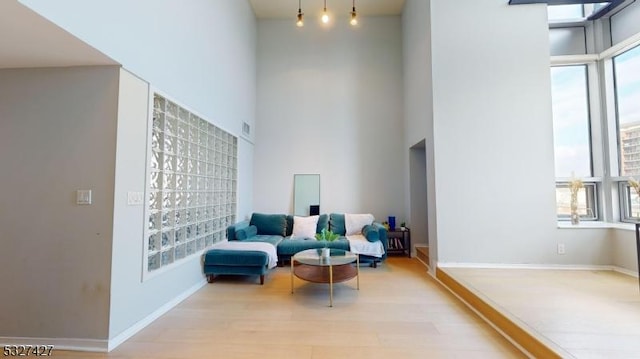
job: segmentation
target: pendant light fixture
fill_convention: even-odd
[[[301,0],[299,0],[299,7],[298,11],[297,16],[296,26],[301,27],[305,26],[304,25],[303,18],[304,15],[301,9]]]
[[[326,0],[324,0],[324,7],[323,14],[321,18],[322,22],[326,24],[329,22],[329,16],[327,12]]]
[[[352,26],[356,26],[358,23],[356,11],[355,4],[355,0],[353,0],[352,7],[351,18],[350,23]]]

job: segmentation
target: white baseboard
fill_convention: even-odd
[[[438,262],[437,266],[441,268],[466,268],[489,269],[539,269],[562,270],[609,270],[614,271],[635,277],[639,277],[637,272],[613,265],[573,265],[551,264],[507,264],[485,263],[466,263],[444,262]]]
[[[628,269],[616,266],[612,266],[612,270],[624,274],[634,277],[638,278],[639,276],[637,271],[628,270]]]
[[[149,315],[136,323],[113,338],[108,341],[107,351],[111,351],[140,331],[164,314],[173,308],[208,283],[205,279],[190,288],[153,312]]]
[[[44,338],[22,337],[0,337],[0,345],[29,345],[36,346],[49,345],[53,346],[52,355],[55,356],[55,352],[58,350],[85,351],[96,352],[107,352],[108,348],[108,340],[68,338]]]
[[[456,268],[467,268],[490,269],[545,269],[568,270],[611,270],[612,266],[600,265],[573,265],[551,264],[513,264],[491,263],[466,263],[444,262],[438,262],[438,267],[445,268],[449,267]]]
[[[150,324],[155,320],[170,310],[208,283],[204,279],[156,310],[146,317],[139,321],[110,340],[69,338],[44,338],[22,337],[0,337],[0,345],[51,345],[54,347],[53,352],[60,350],[100,352],[109,352]]]

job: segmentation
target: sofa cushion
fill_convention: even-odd
[[[280,235],[256,235],[245,240],[245,242],[264,242],[269,243],[276,247],[277,247],[284,237]]]
[[[371,214],[344,214],[345,222],[345,227],[346,235],[354,235],[362,233],[362,230],[364,226],[372,224],[374,220],[374,216]]]
[[[363,227],[362,232],[362,233],[369,242],[375,242],[380,240],[380,236],[377,227],[373,225],[367,225]]]
[[[249,226],[249,220],[244,220],[234,224],[228,226],[226,231],[227,233],[227,238],[229,241],[236,240],[235,235],[235,233],[237,230],[245,228]]]
[[[341,235],[345,235],[346,232],[345,227],[345,219],[344,214],[331,213],[330,215],[329,224],[330,230],[334,233]]]
[[[278,244],[277,249],[278,257],[283,256],[283,258],[287,258],[301,251],[309,249],[322,248],[326,245],[330,248],[349,250],[349,243],[345,237],[340,238],[331,242],[326,243],[323,241],[319,241],[315,239],[307,238],[286,237]]]
[[[251,225],[240,229],[236,229],[235,234],[235,239],[238,240],[245,240],[254,236],[257,235],[258,231],[256,226],[255,225]]]
[[[271,214],[253,213],[250,221],[250,225],[256,226],[258,234],[263,235],[278,235],[285,236],[286,234],[287,222],[285,214]]]
[[[292,233],[291,237],[314,238],[315,237],[319,216],[317,215],[305,217],[294,216],[294,224]]]
[[[323,214],[319,216],[316,230],[316,233],[321,233],[323,229],[329,230],[329,215],[325,214]]]

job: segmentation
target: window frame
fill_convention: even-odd
[[[571,64],[552,64],[550,67],[550,72],[552,68],[566,67],[582,67],[584,71],[585,89],[585,95],[587,115],[586,119],[587,123],[588,134],[587,138],[589,150],[589,166],[590,172],[588,177],[593,177],[595,173],[594,152],[593,148],[594,144],[593,137],[594,127],[592,123],[592,107],[591,90],[590,85],[591,83],[589,73],[589,65],[586,63],[575,63]],[[555,122],[555,118],[551,120]]]
[[[226,238],[226,228],[236,221],[238,209],[237,203],[238,159],[238,137],[227,131],[168,95],[154,88],[149,87],[147,130],[147,159],[145,163],[145,198],[142,246],[142,278],[143,282],[199,257],[215,243]],[[197,171],[193,173],[186,169],[181,172],[176,168],[167,174],[175,176],[181,175],[186,182],[187,177],[193,177],[197,187],[182,189],[174,188],[153,190],[151,176],[153,172],[165,175],[164,169],[152,168],[154,149],[153,143],[155,106],[154,101],[156,95],[177,106],[178,110],[185,110],[189,115],[189,121],[180,120],[176,117],[176,123],[185,123],[189,127],[195,127],[197,138],[201,141],[200,132],[206,133],[209,141],[214,136],[214,143],[220,142],[220,151],[216,146],[210,147],[210,142],[193,141],[177,134],[169,135],[177,139],[185,141],[190,148],[197,147],[205,150],[206,160],[201,159],[200,149],[197,150],[197,158],[190,154],[180,155],[179,151],[169,154],[176,158],[183,157],[188,160],[203,163],[206,167],[206,174]],[[160,214],[155,220],[163,222],[162,213],[166,211],[170,213],[190,209],[198,211],[204,208],[219,207],[217,214],[210,210],[211,218],[190,220],[185,216],[180,229],[170,221],[165,231],[164,224],[152,229],[150,227],[150,217],[155,214]],[[160,203],[161,209],[151,209],[151,192],[159,193],[165,191],[169,193],[181,192],[186,197],[188,193],[196,193],[197,201],[191,204],[185,202],[184,208],[175,203],[166,208]],[[195,231],[190,240],[186,237],[176,244],[175,228],[187,231],[187,227]],[[160,264],[158,268],[149,270],[149,256],[160,254]],[[160,234],[160,248],[150,249],[150,235]],[[162,251],[173,251],[171,263],[162,264]],[[165,247],[161,244],[163,231],[169,233],[171,245]],[[209,189],[202,190],[199,183],[205,183],[205,178],[210,179]],[[184,247],[185,255],[179,258],[175,256],[180,246]],[[209,202],[209,193],[220,198],[219,202]],[[215,157],[219,157],[222,162],[217,162],[217,158],[210,160],[211,156],[208,152],[213,152]],[[165,156],[166,149],[155,150]],[[209,231],[201,231],[209,224]],[[190,242],[194,250],[189,254]],[[212,221],[218,224],[211,227]],[[201,200],[204,196],[204,204]],[[219,166],[221,171],[217,172]],[[226,150],[221,149],[226,146]]]
[[[580,221],[596,221],[600,220],[599,193],[600,182],[595,181],[592,177],[591,179],[583,182],[586,196],[586,205],[587,213],[591,211],[591,215],[580,215]],[[556,180],[556,189],[561,188],[569,188],[570,179]],[[558,221],[562,222],[571,220],[570,214],[564,215],[557,212],[557,217]]]
[[[588,107],[589,135],[589,141],[591,152],[591,166],[592,176],[581,178],[586,186],[593,186],[593,198],[594,203],[592,207],[593,216],[589,217],[585,217],[581,216],[581,220],[590,221],[602,221],[610,211],[607,205],[607,191],[605,190],[609,185],[607,181],[605,166],[606,161],[604,136],[606,132],[603,125],[600,100],[601,92],[598,65],[598,57],[595,55],[573,55],[551,56],[550,67],[567,66],[586,66],[587,103]],[[555,177],[556,188],[567,183],[572,179],[564,177]],[[571,218],[566,219],[556,211],[557,221],[562,222]]]
[[[617,181],[618,195],[620,215],[620,222],[627,223],[635,223],[638,221],[638,217],[633,217],[631,199],[631,194],[633,190],[630,186],[628,181]]]
[[[609,140],[616,145],[610,147],[610,151],[615,159],[610,161],[610,173],[615,174],[611,176],[612,186],[616,193],[613,198],[619,202],[614,207],[616,211],[616,220],[623,223],[636,223],[638,218],[634,218],[630,212],[632,199],[628,180],[635,176],[622,174],[622,140],[620,134],[620,115],[618,101],[617,78],[615,68],[615,58],[629,51],[640,48],[640,34],[639,34],[609,49],[601,54],[602,59],[606,74],[605,81],[607,112],[607,117],[610,129],[613,129]]]
[[[588,64],[590,109],[591,123],[593,174],[594,178],[581,178],[585,183],[594,181],[597,185],[597,196],[599,215],[599,221],[614,223],[622,223],[629,222],[630,218],[628,212],[629,200],[625,186],[629,177],[620,175],[620,167],[618,117],[613,58],[640,45],[640,33],[631,36],[613,45],[609,29],[593,22],[585,22],[581,25],[586,28],[588,54],[582,55],[572,55],[550,56],[550,66],[578,64]],[[581,24],[575,23],[549,22],[549,28],[564,27],[573,27]],[[605,31],[604,35],[599,41],[596,32],[600,30]],[[557,183],[562,182],[563,178],[556,178]],[[601,50],[596,49],[598,45],[605,48]]]

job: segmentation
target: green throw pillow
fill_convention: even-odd
[[[282,214],[269,214],[253,213],[249,224],[257,227],[257,234],[264,235],[275,235],[286,236],[287,222],[286,215]]]
[[[380,240],[380,238],[378,230],[375,225],[365,225],[362,230],[363,235],[364,235],[369,242],[375,242]]]
[[[258,232],[257,227],[253,225],[246,227],[235,231],[235,238],[238,240],[245,240],[252,237],[256,236]]]

